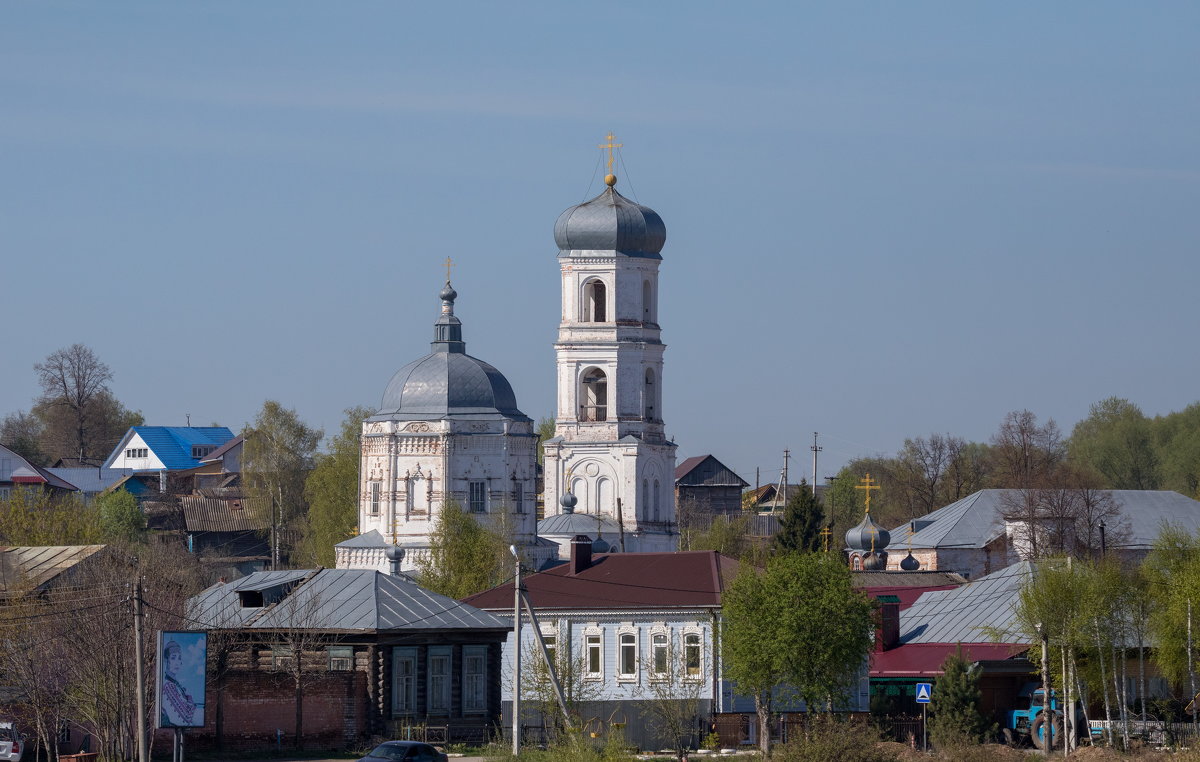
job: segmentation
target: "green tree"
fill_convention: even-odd
[[[1091,405],[1089,417],[1076,424],[1071,436],[1068,449],[1072,459],[1093,469],[1103,477],[1105,487],[1111,489],[1149,490],[1159,488],[1158,462],[1151,422],[1136,405],[1125,399],[1111,397]]]
[[[1152,425],[1156,445],[1162,488],[1174,490],[1194,498],[1200,498],[1200,403],[1194,403],[1183,410],[1155,418]]]
[[[1187,634],[1190,613],[1192,628],[1200,627],[1200,539],[1176,527],[1165,527],[1156,540],[1142,567],[1147,580],[1151,603],[1149,629],[1155,647],[1153,655],[1159,669],[1172,683],[1190,688],[1194,681],[1196,658],[1195,645],[1189,654]]]
[[[305,494],[309,504],[307,530],[305,537],[305,553],[314,564],[332,568],[335,563],[334,545],[352,536],[358,515],[362,424],[374,411],[363,406],[345,410],[346,417],[339,433],[332,438],[328,452],[317,457],[315,466],[305,481]]]
[[[37,416],[21,411],[7,415],[0,423],[0,443],[36,465],[47,465],[47,457],[41,448],[44,425]]]
[[[270,512],[266,518],[270,529],[273,552],[272,568],[279,568],[282,561],[285,534],[294,536],[296,520],[307,515],[304,489],[307,476],[312,467],[316,450],[323,433],[304,424],[294,409],[287,409],[274,400],[266,400],[253,423],[243,430],[244,440],[242,474],[244,489],[250,498],[255,499]]]
[[[759,725],[759,739],[764,753],[770,753],[769,724],[776,690],[794,691],[809,707],[828,709],[847,699],[858,675],[865,667],[872,641],[873,603],[862,593],[854,589],[849,571],[838,556],[817,553],[799,554],[774,555],[762,570],[746,564],[722,597],[723,623],[721,646],[727,677],[735,682],[737,693],[753,696]]]
[[[556,435],[556,423],[554,417],[543,417],[538,420],[536,427],[537,443],[537,450],[536,455],[538,465],[544,464],[544,451],[541,445],[546,441]]]
[[[100,529],[106,541],[131,543],[143,540],[146,524],[145,517],[135,497],[123,488],[100,496],[95,500],[99,515]]]
[[[508,547],[511,541],[503,527],[492,528],[483,526],[469,513],[454,501],[447,501],[440,510],[430,539],[430,552],[417,560],[420,584],[428,589],[455,599],[461,599],[496,586],[510,577],[511,557]],[[502,517],[509,515],[505,513],[496,515]]]
[[[978,684],[979,672],[962,656],[961,649],[956,649],[941,665],[942,674],[938,677],[936,687],[937,700],[930,717],[929,732],[934,744],[941,748],[986,742],[994,731],[994,727],[987,722],[980,711],[981,692]]]
[[[743,559],[752,552],[754,541],[747,537],[752,517],[746,514],[729,516],[723,515],[713,515],[707,529],[691,529],[684,534],[681,530],[681,550],[713,550],[732,558]]]
[[[88,506],[76,493],[59,494],[34,488],[17,487],[13,489],[8,498],[0,500],[0,544],[24,546],[53,545],[80,545],[101,543],[104,538],[100,527],[99,512],[94,503]]]
[[[773,547],[778,552],[811,552],[821,549],[821,530],[825,523],[824,511],[820,499],[813,495],[813,491],[806,481],[802,479],[798,488],[789,499],[780,520],[780,527],[773,539]]]

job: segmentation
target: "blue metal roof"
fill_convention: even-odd
[[[138,435],[164,464],[168,470],[184,470],[194,468],[201,464],[200,459],[192,457],[192,446],[197,445],[209,445],[219,447],[234,437],[232,431],[226,427],[183,427],[137,426],[130,430]]]

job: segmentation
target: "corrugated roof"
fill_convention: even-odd
[[[960,644],[937,643],[904,645],[881,652],[872,652],[870,659],[870,676],[874,678],[895,677],[935,677],[942,674],[941,666],[949,655],[959,648]],[[1027,650],[1027,646],[1007,644],[961,644],[962,656],[970,662],[979,661],[1006,660],[1023,653]]]
[[[224,532],[255,531],[267,529],[269,525],[267,501],[259,498],[212,498],[194,495],[186,495],[179,498],[186,529],[190,532]]]
[[[59,576],[104,549],[106,545],[84,545],[80,546],[16,546],[0,547],[0,592],[7,593],[13,590],[43,589]]]
[[[339,631],[372,631],[470,629],[507,629],[508,625],[493,615],[466,604],[424,589],[406,577],[396,577],[371,570],[349,569],[322,569],[255,573],[229,584],[218,584],[189,600],[189,616],[216,629],[233,627],[257,630],[274,630],[298,627]],[[280,601],[264,607],[242,607],[238,592],[245,590],[265,591],[282,585],[287,593]]]
[[[127,469],[116,469],[88,467],[56,467],[44,469],[77,487],[81,491],[87,493],[97,493],[102,492],[133,472]]]
[[[234,437],[233,432],[224,426],[200,427],[135,426],[130,429],[106,462],[112,463],[128,441],[132,433],[136,433],[163,463],[168,471],[187,470],[200,466],[200,459],[191,457],[192,447],[196,445],[221,446]]]
[[[540,609],[582,609],[687,608],[719,606],[722,592],[736,573],[737,561],[712,551],[683,551],[672,553],[594,554],[592,564],[577,575],[571,575],[569,562],[526,577],[523,581],[533,606]],[[487,610],[506,610],[512,607],[513,587],[511,582],[464,599],[471,604]]]
[[[1005,533],[1005,514],[1011,513],[1022,490],[990,489],[982,490],[924,516],[893,529],[891,547],[896,548],[907,545],[911,533],[911,547],[920,549],[981,548]],[[1149,548],[1165,524],[1171,524],[1193,534],[1200,530],[1200,503],[1177,492],[1162,490],[1110,490],[1105,492],[1112,497],[1130,531],[1128,540],[1119,541],[1114,527],[1110,526],[1111,538],[1110,547]]]
[[[910,607],[900,613],[900,639],[902,643],[987,643],[996,641],[994,635],[999,633],[1001,642],[1026,644],[1031,641],[1016,628],[1015,615],[1021,586],[1033,576],[1034,568],[1030,561],[1023,561],[954,589],[926,592]]]

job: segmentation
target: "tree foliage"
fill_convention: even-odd
[[[785,506],[778,531],[773,538],[774,549],[778,552],[811,552],[821,549],[821,531],[825,522],[824,510],[819,498],[813,495],[813,491],[803,478],[798,487],[790,497]]]
[[[963,656],[960,649],[956,649],[942,664],[936,687],[937,699],[930,716],[929,729],[930,737],[936,745],[943,748],[963,744],[974,744],[986,742],[994,729],[985,719],[980,710],[981,691],[978,684],[979,674]]]
[[[100,512],[95,503],[88,505],[76,493],[60,494],[35,488],[19,487],[13,489],[7,499],[0,499],[0,544],[29,546],[46,545],[71,545],[94,544],[104,542],[104,533],[101,527]]]
[[[295,410],[286,408],[276,401],[267,399],[253,423],[243,430],[244,442],[242,464],[243,487],[249,497],[255,499],[271,513],[265,519],[272,528],[273,546],[282,549],[282,537],[287,529],[295,530],[297,522],[306,516],[305,481],[312,467],[317,447],[323,435],[320,430],[308,427],[299,417]]]
[[[1073,460],[1087,464],[1102,476],[1104,487],[1111,489],[1157,489],[1160,482],[1158,475],[1158,456],[1155,448],[1151,421],[1144,415],[1139,407],[1125,399],[1111,397],[1091,405],[1089,417],[1076,424],[1068,447]]]
[[[474,517],[454,501],[447,501],[440,510],[433,531],[430,535],[430,552],[417,560],[420,584],[428,589],[455,599],[461,599],[501,584],[511,576],[509,572],[512,564],[509,548],[511,540],[505,526],[487,527],[477,522]]]
[[[847,699],[865,663],[871,644],[873,603],[862,593],[853,588],[849,571],[839,557],[831,554],[779,554],[770,559],[763,571],[746,564],[722,597],[724,625],[720,644],[727,677],[735,682],[737,692],[754,697],[764,753],[770,749],[768,727],[774,691],[785,686],[796,693],[810,708],[830,708]]]
[[[100,529],[106,541],[113,542],[135,543],[143,539],[146,527],[145,517],[135,497],[123,488],[99,496],[95,501],[99,514]]]
[[[304,490],[309,506],[305,549],[305,553],[313,563],[327,567],[334,567],[335,559],[334,545],[352,536],[358,517],[362,422],[374,412],[365,406],[345,410],[346,417],[338,434],[331,439],[328,452],[317,456],[315,466],[306,479]]]
[[[541,445],[547,440],[556,436],[556,423],[554,417],[541,417],[536,424],[537,446],[536,458],[539,465],[543,464],[544,460],[544,451]]]

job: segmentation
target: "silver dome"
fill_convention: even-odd
[[[554,227],[554,237],[560,251],[585,250],[615,251],[627,256],[658,259],[666,239],[666,229],[661,217],[653,210],[630,201],[610,186],[598,196],[582,204],[569,208],[560,215]]]
[[[869,513],[865,513],[863,521],[846,532],[845,539],[848,549],[860,551],[881,551],[889,545],[891,537],[890,533],[883,527],[874,522]]]

